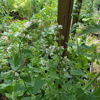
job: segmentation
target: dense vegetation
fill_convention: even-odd
[[[90,40],[86,41],[88,36],[95,34],[95,32],[100,32],[100,12],[98,9],[98,5],[100,0],[95,0],[93,3],[88,0],[83,0],[81,11],[79,17],[79,22],[73,25],[70,32],[69,41],[66,45],[68,45],[67,54],[63,59],[62,54],[64,50],[63,46],[58,46],[58,42],[64,38],[62,35],[59,39],[57,36],[59,35],[59,30],[63,28],[62,26],[57,24],[57,10],[58,0],[0,0],[0,98],[6,100],[64,100],[100,100],[100,81],[98,77],[100,74],[99,72],[96,76],[93,72],[93,61],[100,65],[99,58],[100,60],[100,54],[97,50],[97,45],[93,44],[92,43],[89,47],[86,43],[92,41]],[[73,11],[77,8],[79,4],[76,4],[76,0],[74,0],[74,6]],[[73,35],[74,30],[76,30],[77,35]],[[72,14],[72,19],[75,14]],[[91,63],[91,68],[90,66]]]

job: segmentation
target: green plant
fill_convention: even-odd
[[[1,93],[6,96],[9,100],[16,100],[14,99],[21,100],[81,100],[79,99],[85,100],[89,99],[93,100],[97,100],[100,99],[99,93],[100,91],[100,84],[98,83],[97,82],[98,88],[94,89],[92,83],[96,82],[96,80],[100,74],[100,73],[95,77],[91,71],[91,74],[88,70],[89,66],[87,61],[91,61],[92,63],[96,60],[100,59],[100,55],[96,50],[96,45],[87,46],[86,43],[86,39],[87,33],[96,32],[96,31],[100,31],[100,26],[98,25],[92,26],[87,28],[79,33],[75,38],[71,39],[71,35],[70,38],[69,43],[66,43],[67,47],[68,45],[67,56],[63,58],[62,59],[62,54],[64,50],[63,46],[58,46],[57,40],[58,41],[63,40],[63,36],[62,35],[59,39],[57,36],[59,33],[59,29],[60,29],[64,28],[60,25],[54,23],[56,23],[56,19],[55,15],[57,15],[57,2],[56,0],[54,1],[50,0],[47,6],[38,13],[34,15],[31,19],[32,20],[26,20],[22,21],[18,20],[9,25],[9,29],[1,35],[5,35],[8,39],[6,43],[4,41],[0,41],[1,44],[0,47],[1,52],[0,53],[0,87],[0,93]],[[5,56],[3,53],[5,50]],[[93,80],[90,79],[93,78]],[[78,36],[83,36],[81,37]],[[3,45],[4,47],[1,46]]]

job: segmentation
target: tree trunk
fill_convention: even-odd
[[[63,55],[63,57],[66,56],[67,50],[67,44],[66,46],[65,42],[68,42],[70,29],[71,20],[71,16],[73,7],[73,1],[75,0],[58,0],[58,16],[57,20],[58,24],[63,26],[63,29],[60,30],[60,36],[63,35],[64,36],[64,40],[61,40],[60,43],[57,43],[65,48],[63,49],[66,49],[63,53],[62,57]]]

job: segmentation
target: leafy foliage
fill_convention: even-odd
[[[63,58],[62,59],[62,54],[64,50],[63,46],[58,46],[58,40],[59,42],[63,39],[63,35],[59,38],[57,37],[59,34],[59,30],[62,29],[62,26],[57,24],[56,15],[57,17],[57,0],[47,0],[49,1],[43,0],[40,1],[38,0],[35,1],[31,1],[31,4],[35,4],[35,6],[39,9],[33,9],[34,7],[30,6],[32,7],[33,12],[35,10],[35,15],[29,15],[28,18],[32,17],[31,18],[30,20],[17,20],[7,25],[10,25],[8,26],[6,31],[4,28],[4,32],[2,32],[2,36],[6,36],[6,41],[5,39],[0,41],[0,93],[1,93],[6,96],[9,100],[16,100],[14,99],[21,100],[78,100],[83,99],[81,100],[86,100],[90,98],[92,100],[96,100],[100,99],[99,93],[100,89],[98,88],[94,89],[93,85],[92,84],[96,80],[99,75],[95,77],[94,77],[93,73],[90,73],[88,69],[89,67],[88,61],[93,62],[98,59],[100,58],[98,55],[100,55],[97,51],[96,49],[96,45],[92,45],[90,46],[86,45],[86,37],[87,33],[98,31],[100,31],[99,26],[93,26],[89,27],[84,30],[76,37],[72,39],[69,39],[69,43],[66,43],[67,47],[68,45],[67,56]],[[28,14],[28,7],[30,3],[30,0],[26,0],[28,1],[23,2],[23,6],[20,4],[18,8],[14,8],[11,10],[18,10],[23,11],[23,16],[27,16]],[[18,0],[16,5],[18,6],[18,4],[22,1]],[[80,36],[83,35],[82,39],[78,36]],[[99,83],[96,83],[98,86],[99,88]],[[45,2],[46,4],[43,3]],[[93,79],[92,81],[90,80]]]

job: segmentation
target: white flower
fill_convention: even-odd
[[[18,8],[18,6],[16,5],[13,7]]]
[[[65,56],[64,59],[67,59],[67,56]]]
[[[54,39],[55,40],[58,38],[55,36]]]
[[[12,45],[10,45],[7,49],[8,52],[12,47]]]
[[[30,36],[28,35],[25,36],[29,39],[30,39]]]
[[[63,26],[62,25],[58,25],[59,30],[60,29],[63,29]]]
[[[39,23],[43,22],[41,21],[43,20],[38,20]]]
[[[49,46],[49,49],[51,49],[51,46]]]
[[[14,35],[16,37],[21,34],[19,32],[15,32],[17,33]]]
[[[64,46],[61,46],[61,50],[64,50]]]
[[[39,27],[43,24],[39,23]]]
[[[19,47],[19,44],[17,44],[17,47]]]
[[[27,22],[23,25],[27,28],[31,25],[31,22]]]
[[[52,54],[54,53],[50,53],[50,56],[54,55]]]
[[[19,5],[21,6],[25,6],[25,2],[23,2]]]
[[[31,22],[37,22],[35,21],[37,20],[33,19],[29,22],[33,23]]]
[[[52,25],[53,28],[55,29],[57,26],[56,25]]]

